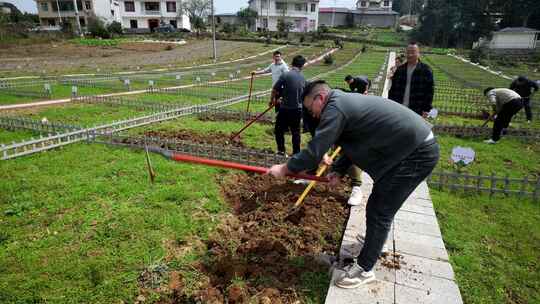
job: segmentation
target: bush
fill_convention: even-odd
[[[121,23],[116,21],[114,21],[108,25],[107,28],[110,34],[115,35],[122,35],[123,33],[123,31]]]
[[[231,34],[236,32],[237,30],[238,29],[236,24],[226,23],[224,23],[223,26],[222,31],[228,34]]]
[[[90,17],[88,23],[87,31],[94,37],[98,37],[100,38],[107,39],[111,37],[110,33],[106,27],[105,26],[103,21],[97,17]]]
[[[482,64],[484,59],[487,57],[487,50],[483,47],[479,47],[474,49],[470,52],[470,59],[472,62]]]
[[[329,29],[326,25],[322,24],[324,25],[319,26],[319,31],[322,33],[329,33]]]
[[[329,54],[325,56],[324,57],[324,63],[328,65],[332,65],[334,63],[334,59],[332,55],[333,54]]]

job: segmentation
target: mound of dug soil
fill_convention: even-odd
[[[230,142],[229,139],[233,134],[227,134],[223,132],[201,133],[195,133],[190,130],[175,130],[174,132],[164,131],[149,131],[145,132],[145,136],[150,137],[158,137],[164,139],[169,139],[189,141],[202,144],[232,145],[236,147],[240,147],[245,148],[244,144],[239,141]]]
[[[267,176],[239,174],[230,176],[221,182],[223,195],[233,212],[224,217],[221,222],[205,244],[207,252],[202,260],[192,265],[202,277],[198,289],[184,292],[183,288],[173,290],[169,303],[302,303],[305,296],[306,285],[314,282],[306,282],[305,275],[313,272],[327,274],[328,268],[317,263],[314,257],[322,253],[334,254],[338,250],[342,232],[348,216],[348,208],[346,204],[348,193],[345,184],[332,189],[324,185],[317,185],[306,199],[303,206],[294,216],[290,216],[291,207],[306,186],[294,184],[285,180],[276,180]],[[182,284],[175,282],[176,286],[184,286],[190,283],[186,281]]]
[[[162,143],[161,148],[165,148],[165,140],[169,140],[188,141],[193,143],[226,146],[240,148],[247,148],[241,141],[241,136],[239,136],[232,141],[228,139],[233,135],[222,132],[204,133],[196,133],[191,130],[176,130],[174,131],[148,131],[144,133],[144,136],[151,138],[152,137],[161,139]],[[135,145],[144,144],[144,141],[142,137],[130,137],[121,139],[121,143],[126,144],[133,144]],[[174,148],[173,144],[169,142],[169,148]]]

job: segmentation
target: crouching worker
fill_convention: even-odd
[[[350,75],[347,75],[344,80],[349,86],[351,92],[355,93],[354,92],[362,94],[368,94],[368,91],[371,86],[371,82],[367,76],[360,76],[354,77]]]
[[[291,157],[287,163],[273,166],[267,172],[276,177],[283,177],[290,172],[301,172],[316,168],[329,148],[335,145],[341,146],[345,155],[334,163],[327,177],[335,185],[350,166],[354,164],[369,174],[374,181],[373,188],[368,200],[366,210],[366,226],[365,241],[359,256],[355,257],[354,261],[343,268],[344,272],[334,283],[340,288],[356,288],[375,279],[373,268],[382,250],[395,215],[407,198],[416,188],[433,170],[439,160],[439,147],[428,123],[408,108],[384,98],[343,92],[339,90],[331,90],[325,82],[321,80],[307,84],[303,96],[303,103],[313,117],[321,119],[314,136],[309,143],[306,149]]]
[[[495,144],[500,140],[502,131],[508,127],[511,121],[512,117],[518,113],[523,107],[522,97],[516,92],[512,90],[504,88],[497,88],[489,87],[484,90],[484,94],[492,105],[495,113],[492,117],[495,117],[491,138],[483,142],[489,144]]]

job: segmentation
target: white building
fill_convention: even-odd
[[[79,17],[82,27],[85,27],[88,22],[88,18],[92,16],[97,16],[106,23],[110,23],[114,21],[120,22],[125,30],[129,32],[147,32],[151,31],[162,24],[169,24],[176,28],[183,28],[190,29],[190,25],[188,17],[180,13],[180,9],[181,1],[161,0],[150,0],[146,1],[136,0],[76,0]],[[75,9],[73,0],[36,0],[38,8],[38,14],[40,18],[40,22],[42,26],[59,26],[63,22],[67,22],[75,26]]]
[[[393,0],[358,0],[356,4],[356,10],[352,13],[354,13],[354,25],[368,25],[376,27],[396,27],[398,23],[399,13],[392,10]]]
[[[122,26],[127,30],[133,32],[146,32],[151,31],[162,24],[169,24],[176,28],[181,28],[191,30],[189,19],[186,15],[181,13],[181,1],[161,0],[150,0],[146,1],[136,0],[118,0],[120,3],[120,13]]]
[[[36,0],[41,26],[59,27],[61,23],[69,23],[74,27],[76,26],[75,19],[76,12],[73,0]],[[96,16],[108,23],[115,21],[120,21],[119,16],[119,5],[118,0],[76,0],[78,13],[81,26],[84,27],[88,24],[88,18],[92,16]]]
[[[289,22],[293,25],[291,31],[296,32],[308,32],[317,30],[318,24],[319,1],[317,0],[263,0],[249,0],[249,8],[257,12],[259,17],[257,19],[255,26],[255,30],[260,30],[267,29],[271,31],[277,31],[278,20],[282,18],[285,22]]]
[[[540,31],[533,29],[522,27],[509,27],[493,33],[492,39],[489,42],[487,46],[491,49],[512,49],[533,50],[540,47]]]

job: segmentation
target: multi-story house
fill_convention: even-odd
[[[75,27],[76,25],[76,12],[73,0],[36,0],[38,9],[38,13],[40,20],[40,24],[43,26],[58,27],[63,23],[68,23]],[[118,0],[76,0],[78,14],[80,23],[83,28],[88,24],[88,18],[95,16],[109,23],[113,21],[120,21],[119,16],[119,5]]]
[[[398,13],[392,10],[392,0],[359,0],[356,4],[356,9],[352,10],[345,8],[334,8],[336,7],[321,8],[319,12],[319,24],[332,27],[339,26],[368,25],[376,27],[393,27],[397,26],[399,15]]]
[[[266,29],[272,31],[277,31],[278,20],[282,19],[286,22],[291,23],[292,27],[291,31],[296,32],[307,32],[317,30],[318,24],[319,0],[249,0],[249,8],[257,12],[258,16],[255,26],[255,30],[262,30]]]
[[[120,3],[120,13],[122,26],[128,31],[135,32],[142,32],[153,31],[154,29],[162,24],[168,24],[175,28],[191,29],[188,16],[181,13],[181,1],[167,0],[118,0]]]
[[[377,27],[393,27],[397,26],[399,17],[399,13],[392,10],[393,0],[358,0],[356,4],[356,11],[354,11],[354,23],[356,24],[369,25]]]
[[[83,28],[88,24],[88,18],[94,16],[100,18],[106,23],[110,23],[114,21],[120,22],[125,30],[129,32],[148,32],[163,24],[169,24],[175,28],[183,28],[190,29],[190,25],[188,17],[180,13],[180,9],[181,1],[164,0],[76,0],[80,23]],[[75,18],[76,12],[73,0],[36,0],[38,8],[38,14],[40,18],[40,22],[42,26],[59,26],[62,22],[67,22],[75,26]]]

